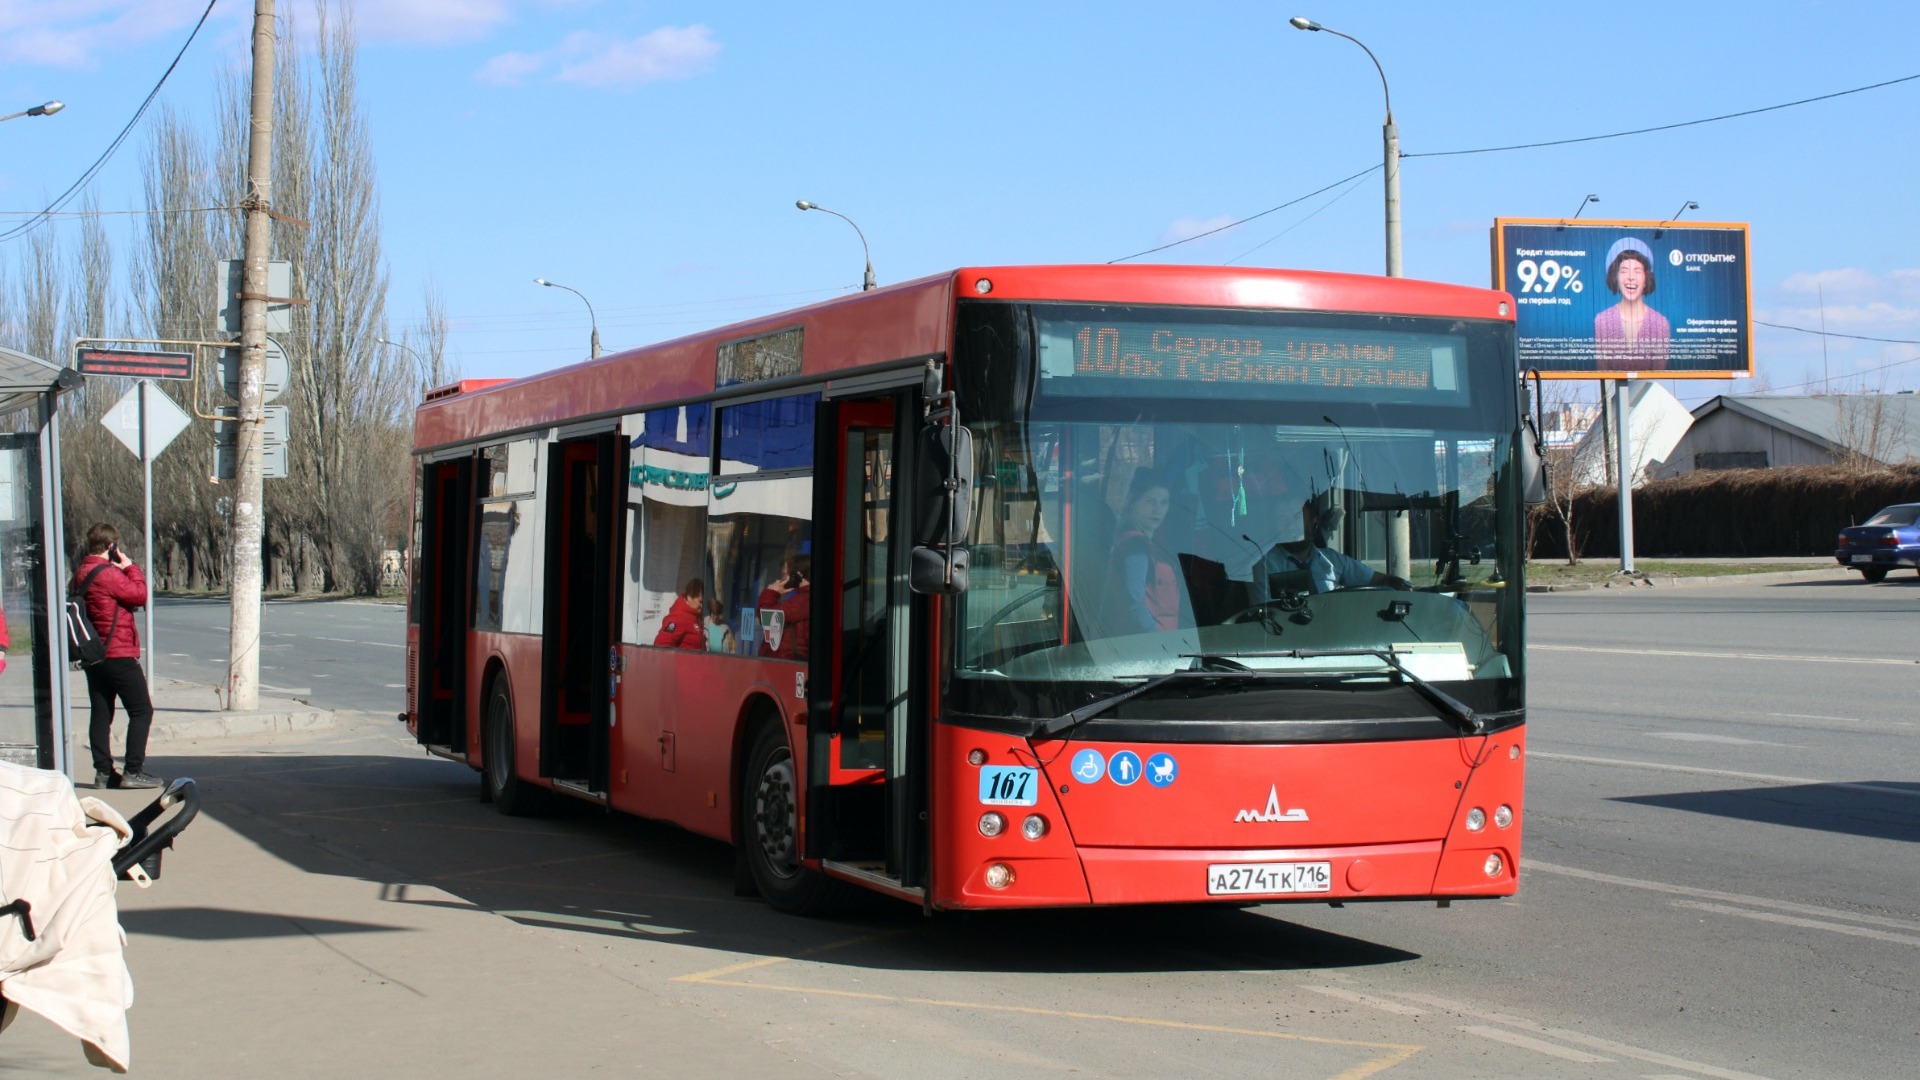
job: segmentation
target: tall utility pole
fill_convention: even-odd
[[[264,488],[261,445],[264,411],[264,376],[266,360],[268,265],[271,254],[271,167],[275,33],[273,0],[255,0],[248,173],[248,190],[242,203],[246,208],[236,452],[236,490],[232,499],[230,579],[230,634],[227,709],[248,710],[258,707],[260,614],[263,579]]]

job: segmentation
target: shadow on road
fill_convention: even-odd
[[[588,936],[661,941],[694,948],[880,970],[1102,973],[1351,968],[1418,960],[1415,953],[1285,921],[1285,908],[1184,907],[925,915],[915,906],[877,896],[864,897],[834,919],[803,919],[774,913],[759,900],[734,896],[732,848],[673,827],[604,812],[586,803],[562,799],[542,818],[508,818],[478,801],[478,777],[464,766],[435,758],[288,755],[168,757],[170,772],[195,777],[204,795],[203,814],[219,820],[271,856],[310,874],[352,877],[372,883],[387,902],[478,908],[530,925]],[[129,931],[209,940],[329,932],[325,921],[210,909],[172,909],[128,919]],[[383,930],[356,919],[348,930]],[[288,896],[288,910],[306,910]]]
[[[1737,819],[1879,839],[1920,843],[1920,784],[1903,782],[1876,782],[1869,785],[1818,784],[1621,797],[1615,801],[1655,806]]]

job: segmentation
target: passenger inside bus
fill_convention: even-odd
[[[1252,587],[1255,601],[1262,602],[1276,598],[1275,581],[1285,575],[1304,574],[1308,592],[1320,594],[1340,589],[1367,587],[1412,589],[1411,583],[1385,574],[1327,545],[1339,532],[1343,513],[1337,509],[1321,507],[1325,496],[1305,500],[1295,512],[1290,499],[1278,503],[1278,540],[1265,552],[1259,572],[1253,575]]]
[[[762,643],[762,656],[792,660],[805,660],[809,657],[811,616],[810,555],[798,552],[782,560],[780,575],[761,592],[757,606],[769,631]],[[777,613],[777,618],[767,623],[767,612]]]
[[[1192,625],[1191,611],[1186,602],[1182,571],[1175,557],[1156,537],[1168,515],[1171,501],[1169,482],[1153,469],[1139,468],[1131,478],[1116,537],[1108,561],[1108,593],[1104,624],[1109,635],[1147,633]]]

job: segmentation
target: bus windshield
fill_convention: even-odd
[[[952,710],[986,716],[1054,717],[1174,670],[1193,669],[1338,679],[1385,677],[1396,664],[1483,712],[1518,710],[1521,655],[1519,567],[1523,516],[1514,463],[1517,411],[1510,327],[1494,322],[1347,314],[970,303],[962,308],[956,357],[966,422],[976,435],[977,481],[970,588],[960,599],[948,690]]]

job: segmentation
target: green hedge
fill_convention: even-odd
[[[1865,471],[1832,466],[1697,471],[1682,477],[1647,483],[1633,492],[1634,544],[1636,556],[1774,556],[1831,555],[1838,529],[1861,522],[1885,505],[1920,501],[1920,464]],[[1581,557],[1618,557],[1617,493],[1610,487],[1589,489],[1575,495],[1573,522]],[[1531,512],[1534,559],[1566,559],[1565,537],[1560,519],[1544,504]]]

